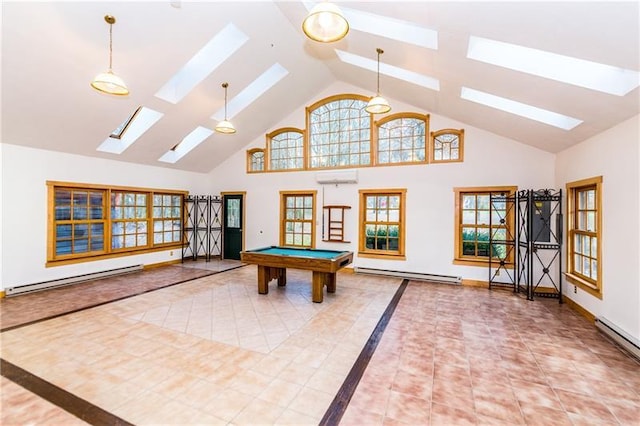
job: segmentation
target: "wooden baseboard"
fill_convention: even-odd
[[[340,273],[355,274],[355,269],[352,267],[345,267],[337,271]]]
[[[563,296],[563,303],[567,304],[570,308],[588,320],[592,323],[595,323],[595,315],[590,312],[586,309],[571,299],[564,295]]]
[[[463,277],[462,284],[464,286],[472,287],[485,288],[489,288],[489,285],[488,281],[478,280],[468,279],[464,279]]]
[[[177,259],[173,260],[156,263],[143,265],[143,269],[150,269],[159,267],[166,266],[174,264],[181,263],[181,259]]]

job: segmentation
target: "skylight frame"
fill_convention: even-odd
[[[274,86],[281,80],[289,74],[289,71],[280,64],[276,62],[242,90],[227,103],[227,115],[225,118],[225,111],[224,107],[212,114],[210,118],[220,121],[224,119],[232,120],[238,114],[246,108]]]
[[[149,108],[142,106],[134,113],[126,126],[126,132],[122,133],[119,139],[110,136],[101,143],[96,150],[98,151],[116,154],[120,154],[126,150],[163,117],[164,113],[159,112]]]
[[[158,161],[168,163],[174,164],[212,135],[215,131],[202,126],[198,126],[186,136],[180,142],[158,159]]]
[[[635,71],[536,49],[474,36],[470,36],[468,45],[467,58],[561,82],[617,96],[624,96],[640,85],[640,73]]]
[[[431,90],[440,91],[440,83],[438,79],[399,67],[380,62],[380,73],[390,77],[405,81]],[[341,61],[370,71],[377,72],[378,61],[338,49],[334,49],[338,57]]]
[[[516,115],[569,131],[581,124],[583,120],[561,114],[523,103],[466,87],[462,86],[460,97],[463,99]]]
[[[139,113],[143,106],[139,106],[134,112],[134,113],[127,118],[124,122],[109,135],[110,138],[121,139],[138,113]]]
[[[229,23],[212,38],[155,93],[155,96],[173,104],[177,104],[185,97],[199,84],[246,43],[250,38],[232,23]]]

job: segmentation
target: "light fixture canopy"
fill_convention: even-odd
[[[214,129],[217,133],[230,134],[236,133],[236,130],[232,123],[227,119],[227,96],[228,82],[221,84],[225,91],[225,110],[224,119],[218,123]]]
[[[113,73],[112,68],[112,28],[116,21],[115,17],[111,15],[105,15],[104,19],[109,25],[109,68],[107,72],[101,73],[99,74],[92,80],[91,85],[94,89],[100,92],[114,95],[123,96],[128,95],[129,91],[126,85],[122,79]]]
[[[385,52],[380,48],[376,48],[377,56],[377,91],[375,96],[371,98],[366,107],[365,106],[365,111],[372,114],[380,114],[389,112],[391,109],[391,107],[387,100],[380,95],[380,55]]]
[[[349,30],[349,24],[339,8],[334,4],[326,0],[315,5],[304,20],[302,24],[303,32],[311,39],[319,42],[328,43],[338,41],[345,37]]]

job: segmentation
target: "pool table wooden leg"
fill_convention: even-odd
[[[259,294],[268,294],[268,283],[272,280],[277,278],[278,286],[286,286],[286,268],[282,268],[265,266],[258,265],[258,288]]]
[[[322,303],[323,301],[324,273],[320,272],[313,271],[312,276],[312,301],[316,303]]]

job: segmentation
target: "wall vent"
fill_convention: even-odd
[[[358,174],[357,170],[331,170],[329,171],[320,171],[316,173],[316,181],[321,184],[335,184],[358,183]]]
[[[82,282],[103,278],[130,273],[140,271],[143,269],[143,265],[136,265],[126,267],[86,274],[60,279],[47,281],[19,286],[6,288],[6,297],[37,291],[63,286],[75,284]]]
[[[354,272],[358,273],[378,275],[416,280],[427,281],[457,285],[462,285],[462,277],[427,273],[408,272],[368,268],[358,267],[354,267]]]
[[[597,328],[620,346],[624,348],[626,351],[640,361],[640,342],[638,339],[631,336],[613,324],[608,320],[602,317],[597,317],[595,320],[595,324]]]

